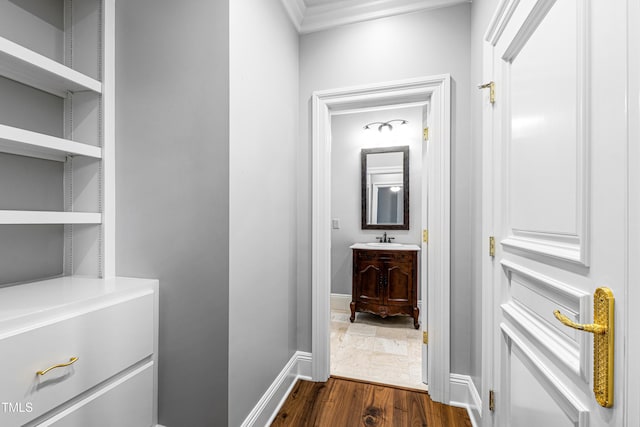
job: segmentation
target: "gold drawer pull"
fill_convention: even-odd
[[[35,374],[42,376],[54,369],[64,367],[70,366],[78,360],[78,357],[71,357],[68,363],[58,364],[41,371],[37,371],[37,373]]]
[[[594,375],[593,390],[597,401],[601,406],[609,408],[613,406],[614,368],[614,334],[615,330],[614,315],[614,296],[610,288],[603,287],[596,289],[594,295],[594,324],[579,324],[572,321],[557,310],[553,312],[555,317],[565,325],[575,329],[586,331],[594,334],[593,344],[594,348]]]

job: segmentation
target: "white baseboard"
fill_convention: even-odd
[[[481,425],[482,409],[482,401],[473,381],[470,376],[451,373],[450,376],[450,400],[449,404],[452,406],[461,407],[466,409],[469,415],[473,427],[478,427]]]
[[[339,311],[350,312],[350,303],[352,299],[352,296],[348,294],[331,293],[330,298],[330,309]],[[418,307],[422,312],[422,302],[418,300]]]
[[[330,298],[330,309],[340,311],[350,312],[351,295],[343,294],[331,293]]]
[[[241,425],[241,427],[261,427],[270,425],[298,379],[302,379],[311,380],[311,353],[297,351],[291,358],[273,382]]]

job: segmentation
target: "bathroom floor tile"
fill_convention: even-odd
[[[370,336],[372,337],[376,335],[376,327],[371,325],[359,323],[350,324],[347,330],[347,335],[357,335]]]
[[[357,313],[355,323],[348,323],[349,313],[331,310],[330,374],[362,380],[418,389],[427,391],[427,386],[421,382],[422,370],[421,364],[422,332],[414,329],[412,319],[408,317],[390,317],[385,319],[366,313]]]
[[[375,340],[373,349],[375,352],[398,355],[404,356],[408,356],[408,344],[406,339],[394,339],[380,338],[376,337]]]
[[[348,354],[352,350],[362,351],[369,352],[374,351],[374,347],[376,344],[376,338],[373,336],[368,336],[352,334],[347,333],[341,343],[341,348],[344,352]]]
[[[333,322],[337,322],[350,323],[350,314],[344,312],[332,311],[331,314],[331,321]]]
[[[377,327],[376,337],[389,339],[396,340],[400,340],[408,342],[407,338],[408,338],[407,330],[402,328],[395,328]]]

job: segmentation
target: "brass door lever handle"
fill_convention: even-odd
[[[569,327],[579,330],[596,334],[605,334],[607,331],[607,326],[598,324],[581,324],[574,322],[558,310],[554,310],[554,315],[560,322]]]
[[[593,372],[593,390],[597,401],[601,406],[609,408],[613,406],[614,379],[614,349],[615,345],[614,298],[613,292],[608,288],[603,287],[596,289],[594,295],[594,324],[581,324],[574,322],[556,309],[554,313],[555,317],[566,326],[594,334],[593,343],[594,349]]]

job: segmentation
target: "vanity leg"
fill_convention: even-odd
[[[419,329],[420,328],[419,319],[419,309],[418,307],[414,307],[413,311],[414,327],[415,329]]]
[[[353,300],[350,304],[350,312],[351,310],[350,322],[353,323],[355,319],[355,305],[356,305],[354,301]]]

